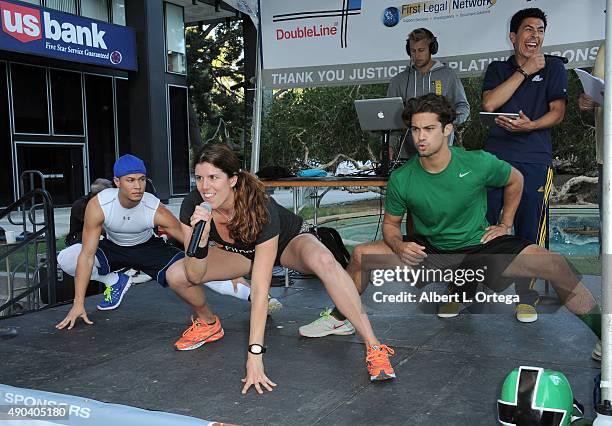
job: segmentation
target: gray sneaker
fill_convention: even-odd
[[[299,328],[299,335],[306,337],[323,337],[329,335],[347,335],[354,334],[355,330],[351,323],[347,319],[343,321],[334,318],[331,314],[332,310],[330,309],[322,311],[319,318],[311,323]]]
[[[602,355],[602,353],[601,340],[598,340],[591,354],[593,359],[597,361],[601,361]]]

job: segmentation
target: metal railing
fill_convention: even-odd
[[[0,300],[0,316],[12,315],[17,312],[16,308],[19,304],[24,305],[23,312],[41,309],[40,292],[46,290],[48,304],[56,304],[56,283],[57,271],[55,230],[53,204],[50,194],[45,189],[34,189],[6,208],[0,211],[0,220],[7,217],[11,224],[21,226],[23,239],[11,244],[0,244],[0,265],[5,261],[7,284],[7,297]],[[44,221],[40,222],[36,221],[36,211],[42,209]],[[16,288],[15,284],[18,279],[23,284],[20,288]],[[17,264],[10,264],[13,258],[19,258]],[[44,251],[40,248],[44,242]],[[20,221],[13,216],[21,217]],[[18,255],[23,252],[23,257]]]

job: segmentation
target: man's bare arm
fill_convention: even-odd
[[[501,218],[500,223],[511,229],[514,219],[515,214],[520,203],[523,190],[523,176],[518,170],[512,167],[509,179],[504,189],[503,198],[503,212]]]
[[[88,324],[93,324],[87,316],[84,305],[86,291],[90,280],[95,260],[95,254],[97,250],[104,220],[104,214],[100,206],[97,195],[87,205],[85,213],[85,220],[82,237],[82,248],[77,260],[77,264],[75,276],[75,296],[72,308],[64,319],[55,326],[61,330],[67,326],[71,330],[79,316]]]
[[[104,221],[104,215],[96,195],[87,205],[85,213],[85,220],[82,237],[82,248],[78,258],[75,277],[75,295],[74,304],[83,305],[87,288],[91,278],[91,273],[94,265],[95,255],[99,245],[99,241]]]
[[[385,212],[384,216],[382,230],[383,228],[383,238],[385,242],[395,253],[399,255],[398,250],[400,246],[403,242],[403,236],[401,230],[401,225],[403,216],[396,216]]]
[[[154,225],[163,227],[166,232],[174,239],[178,241],[184,245],[184,235],[183,230],[181,224],[171,211],[162,204],[160,203],[155,214],[154,221]]]
[[[425,247],[413,242],[404,242],[401,228],[402,216],[397,216],[385,213],[383,224],[383,237],[386,244],[391,248],[393,252],[399,256],[402,261],[409,265],[414,266],[420,264],[426,256]]]
[[[517,71],[512,74],[508,79],[494,89],[483,92],[482,99],[482,103],[483,111],[488,112],[494,112],[508,101],[525,79],[525,77]]]
[[[505,186],[503,196],[504,200],[503,205],[503,212],[499,224],[492,224],[486,228],[485,232],[481,240],[483,244],[503,235],[508,235],[511,233],[515,214],[520,202],[523,190],[523,176],[518,170],[512,167],[508,181]]]
[[[561,123],[564,117],[566,110],[566,101],[563,99],[559,99],[553,101],[549,103],[549,112],[540,118],[534,121],[534,129],[547,129]]]
[[[483,92],[482,106],[484,111],[489,112],[494,112],[508,101],[514,93],[527,77],[524,75],[517,69],[511,76],[502,83],[493,89]],[[536,73],[545,67],[545,59],[543,54],[539,53],[531,56],[520,68],[529,76]]]

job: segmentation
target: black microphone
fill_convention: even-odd
[[[569,62],[568,58],[564,57],[565,56],[560,56],[556,55],[544,54],[545,58],[552,58],[557,59],[562,61],[562,63],[566,64]]]
[[[185,254],[190,257],[194,257],[204,229],[207,221],[202,220],[197,223],[194,228],[188,248]],[[202,202],[199,207],[201,207],[209,212],[212,212],[212,207],[210,203],[206,202]]]

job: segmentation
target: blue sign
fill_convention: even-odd
[[[100,66],[133,71],[137,70],[137,61],[135,33],[132,28],[89,19],[29,4],[13,1],[0,1],[0,20],[2,28],[0,35],[0,49],[72,61],[92,64]]]

